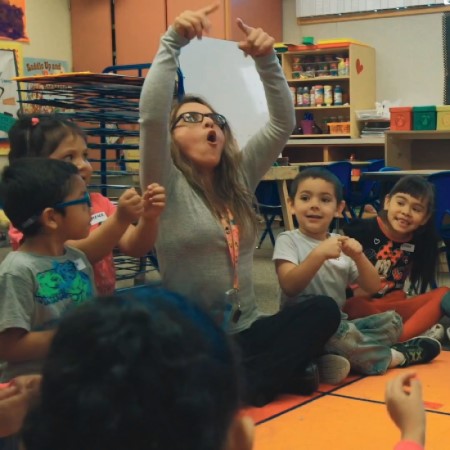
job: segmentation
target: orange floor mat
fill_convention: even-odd
[[[327,450],[331,448],[335,450],[391,450],[399,438],[399,432],[389,419],[384,403],[384,392],[386,381],[396,375],[401,370],[414,370],[422,381],[425,406],[427,410],[427,450],[440,450],[450,447],[450,390],[447,386],[450,382],[450,352],[443,352],[432,363],[404,369],[389,370],[387,374],[380,376],[348,378],[340,387],[321,385],[318,392],[311,397],[289,396],[282,396],[274,402],[262,408],[249,408],[245,410],[257,423],[254,450]]]

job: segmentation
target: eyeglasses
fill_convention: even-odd
[[[208,117],[212,119],[214,123],[222,129],[224,128],[227,122],[226,118],[222,115],[217,113],[210,113],[190,112],[186,112],[181,114],[176,118],[174,123],[171,129],[173,130],[180,121],[182,120],[187,123],[200,123],[204,121],[204,117]]]
[[[87,204],[90,208],[92,205],[90,197],[90,196],[88,192],[84,192],[86,193],[81,198],[66,202],[62,202],[55,205],[54,204],[54,208],[59,209],[61,209],[70,206],[80,204]]]
[[[62,202],[57,204],[52,207],[56,209],[61,209],[65,208],[69,206],[80,204],[87,204],[90,208],[92,205],[89,193],[85,191],[85,193],[81,198],[66,202]],[[43,211],[38,212],[40,213],[35,214],[26,220],[21,224],[21,229],[24,230],[38,221]]]

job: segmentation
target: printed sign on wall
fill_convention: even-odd
[[[33,76],[52,75],[66,73],[69,71],[69,64],[67,61],[38,58],[24,58],[23,72],[23,76]],[[28,114],[46,114],[55,112],[56,108],[53,106],[39,104],[43,96],[42,92],[45,86],[37,83],[22,83],[22,89],[27,89],[22,95],[22,99],[25,103],[23,105],[24,112]],[[57,96],[48,95],[48,91],[45,97],[47,101],[53,99],[57,99]],[[61,87],[57,85],[47,85],[46,89],[58,89]]]

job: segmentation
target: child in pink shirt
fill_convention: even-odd
[[[165,189],[156,182],[148,186],[142,197],[133,189],[128,189],[119,197],[117,207],[107,198],[99,193],[91,193],[92,213],[90,235],[85,239],[70,242],[70,245],[83,251],[93,266],[97,293],[101,295],[109,295],[114,292],[116,279],[112,251],[117,246],[126,255],[137,257],[146,255],[153,247],[157,233],[160,215],[165,205]],[[18,120],[9,131],[10,148],[9,161],[24,157],[41,157],[68,161],[76,165],[85,183],[89,185],[93,170],[87,159],[87,147],[86,138],[82,130],[74,123],[51,115],[41,118],[25,116]],[[11,227],[8,234],[14,251],[20,246],[23,234]]]

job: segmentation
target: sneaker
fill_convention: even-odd
[[[295,376],[289,380],[285,381],[282,388],[282,392],[291,394],[300,395],[310,395],[316,391],[319,386],[320,381],[319,376],[319,371],[317,363],[313,362],[309,362],[303,369],[301,372],[295,374]]]
[[[439,342],[443,342],[445,335],[445,330],[443,325],[439,323],[434,325],[429,329],[423,333],[423,336],[425,336],[433,338],[439,341]]]
[[[433,338],[425,336],[418,336],[420,337],[413,338],[401,343],[395,344],[391,347],[404,355],[405,361],[398,367],[407,367],[414,364],[419,364],[428,363],[441,353],[441,345],[439,341]]]
[[[348,375],[350,371],[350,365],[349,361],[345,358],[341,356],[332,354],[327,354],[318,358],[316,362],[318,366],[319,371],[319,375],[320,381],[326,384],[337,385],[341,383]]]

